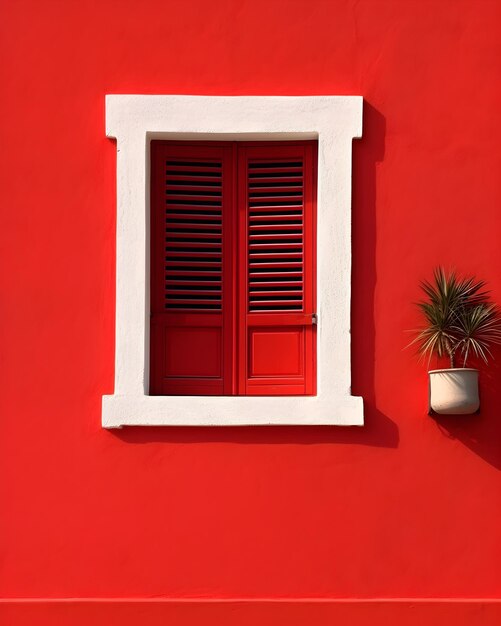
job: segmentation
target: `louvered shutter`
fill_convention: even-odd
[[[314,202],[314,153],[316,146],[311,141],[300,144],[283,145],[240,146],[238,163],[239,195],[239,393],[249,395],[303,395],[315,393],[315,291],[314,278],[315,268],[314,247],[315,221]]]
[[[223,395],[232,393],[232,329],[231,284],[232,280],[231,247],[233,180],[232,145],[220,146],[181,145],[164,142],[152,142],[151,163],[151,301],[150,348],[150,394],[155,395]]]

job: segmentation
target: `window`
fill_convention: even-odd
[[[150,395],[313,395],[315,391],[315,236],[316,142],[288,143],[178,143],[153,141],[151,145],[151,318],[150,341]]]
[[[103,397],[102,423],[105,428],[138,425],[257,425],[282,424],[363,425],[363,398],[351,396],[350,389],[351,189],[352,138],[361,137],[363,100],[360,96],[248,97],[111,95],[106,97],[106,134],[117,139],[117,217],[115,382],[114,394]],[[150,250],[152,243],[150,217],[150,158],[152,141],[199,142],[295,142],[318,141],[315,281],[317,322],[316,333],[316,392],[312,395],[150,395]]]

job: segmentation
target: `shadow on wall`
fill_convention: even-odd
[[[363,427],[327,426],[254,426],[232,427],[128,427],[110,430],[110,434],[128,443],[142,444],[154,442],[183,443],[215,443],[262,444],[302,444],[307,445],[325,443],[396,448],[398,444],[398,431],[396,425],[386,417],[371,410],[371,423]]]
[[[497,469],[501,469],[501,416],[500,387],[499,382],[501,378],[501,350],[497,349],[494,354],[496,360],[491,360],[488,366],[479,364],[480,374],[480,414],[466,415],[433,415],[433,419],[444,436],[459,441],[488,463]]]
[[[352,291],[352,387],[354,395],[362,395],[364,400],[367,440],[389,446],[398,444],[398,431],[396,425],[377,409],[376,404],[374,379],[375,371],[375,347],[374,296],[377,278],[375,257],[376,251],[376,174],[377,164],[383,161],[385,149],[385,117],[365,100],[364,105],[364,131],[362,140],[354,142],[353,175],[353,268]],[[480,413],[476,415],[454,416],[436,415],[432,418],[444,436],[459,441],[495,468],[501,469],[501,407],[499,382],[501,378],[501,348],[494,347],[494,358],[487,367],[479,363],[481,407]],[[427,418],[423,405],[423,419]]]
[[[353,394],[364,396],[365,427],[316,426],[298,427],[217,427],[212,428],[188,427],[133,427],[110,431],[113,435],[128,443],[144,443],[160,441],[186,443],[217,442],[286,444],[291,443],[304,444],[327,443],[397,448],[399,441],[398,428],[394,422],[377,410],[375,403],[374,378],[374,363],[375,329],[373,312],[376,277],[375,260],[376,236],[376,164],[382,160],[384,155],[385,118],[370,103],[364,102],[363,138],[354,142],[353,173],[354,184],[353,195],[353,231],[352,362]]]
[[[383,161],[385,153],[386,120],[383,115],[364,99],[363,138],[353,143],[352,243],[353,250],[351,327],[352,331],[352,391],[354,395],[360,395],[364,397],[365,429],[367,439],[385,442],[380,444],[389,447],[398,447],[398,429],[395,423],[377,409],[375,390],[375,342],[374,297],[377,278],[376,267],[376,210],[376,174],[377,164]]]

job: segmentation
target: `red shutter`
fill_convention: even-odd
[[[180,143],[153,141],[151,156],[151,270],[150,387],[151,395],[311,395],[315,393],[315,183],[316,144],[312,142],[270,144],[230,143]]]
[[[239,332],[239,393],[249,395],[307,395],[315,393],[315,338],[314,315],[315,311],[314,260],[314,157],[315,143],[306,142],[292,145],[262,145],[258,147],[240,147],[239,152]]]
[[[231,290],[232,272],[231,261],[232,197],[232,146],[179,145],[162,142],[152,142],[151,221],[151,279],[150,394],[155,395],[223,395],[232,393],[232,319]]]

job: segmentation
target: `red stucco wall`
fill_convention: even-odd
[[[482,373],[482,410],[479,416],[433,420],[426,415],[426,370],[404,346],[418,318],[412,304],[419,296],[418,282],[440,263],[488,280],[495,298],[501,302],[501,87],[501,4],[488,1],[260,1],[177,2],[3,0],[0,27],[1,136],[0,313],[1,392],[0,397],[0,585],[2,597],[168,597],[499,598],[501,594],[501,361]],[[362,428],[142,428],[108,432],[100,428],[100,395],[113,392],[114,326],[115,144],[104,136],[104,95],[108,93],[183,94],[359,94],[365,97],[364,136],[354,147],[353,250],[353,392],[365,398],[366,425]]]

